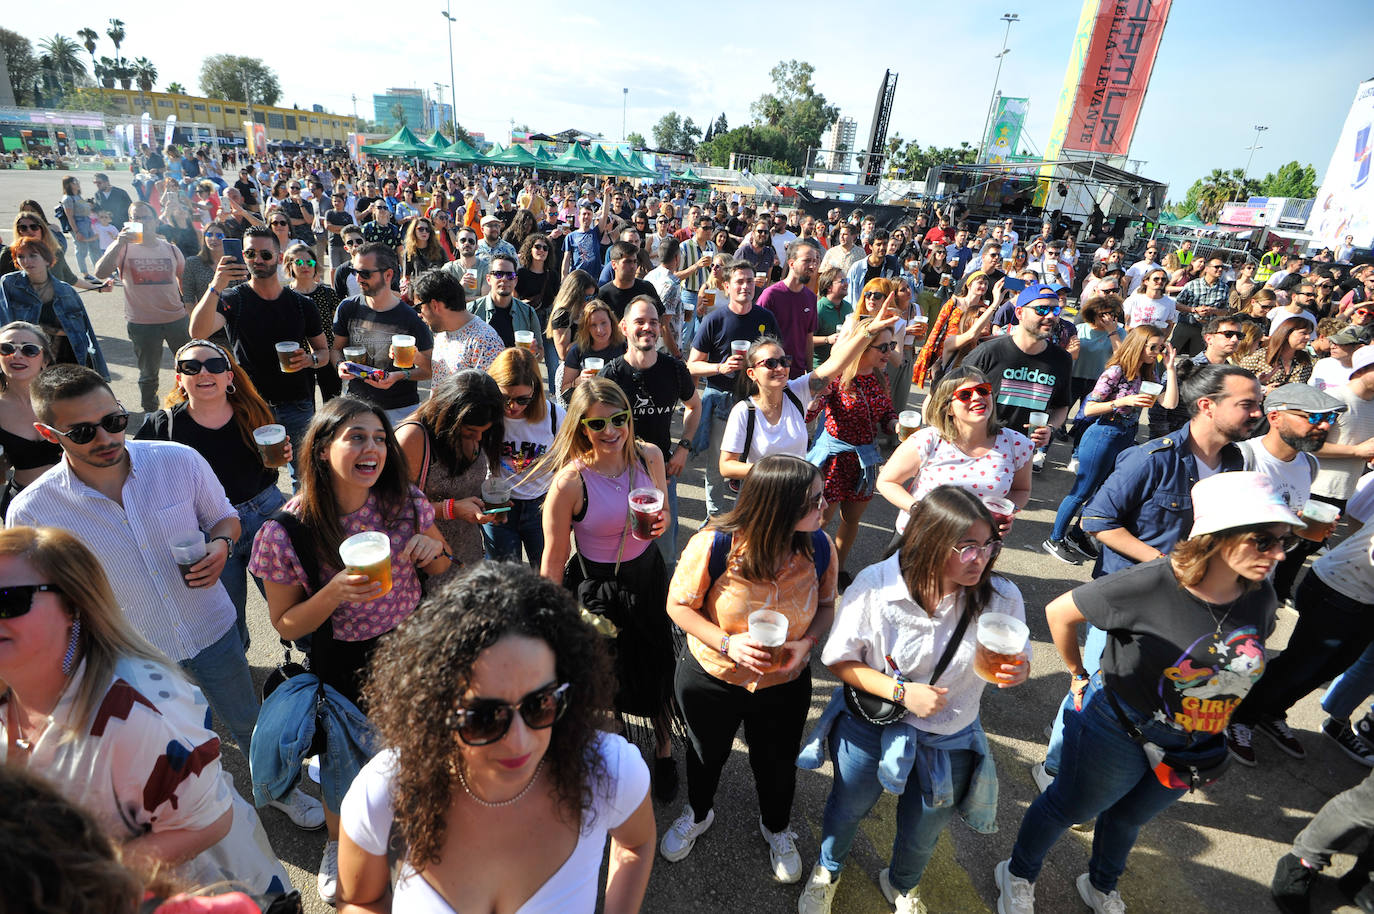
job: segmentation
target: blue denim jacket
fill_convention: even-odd
[[[319,681],[313,674],[305,673],[287,678],[262,704],[252,738],[250,764],[254,801],[259,807],[288,793],[300,777],[301,765],[314,739]],[[332,687],[325,684],[319,710],[326,732],[327,750],[320,755],[322,793],[326,807],[337,812],[352,781],[378,750],[376,734],[360,710]]]
[[[109,373],[103,353],[87,312],[75,289],[65,282],[52,277],[54,293],[53,310],[74,351],[78,364],[92,368],[108,381]],[[26,274],[18,270],[0,277],[0,325],[16,320],[38,324],[43,305]]]
[[[842,453],[854,453],[858,458],[861,470],[861,476],[856,488],[856,494],[866,497],[872,495],[875,490],[878,470],[882,462],[882,457],[875,443],[855,445],[836,438],[822,428],[806,457],[807,461],[819,467],[824,471],[825,465],[832,457]]]
[[[979,757],[965,796],[957,802],[958,811],[969,827],[982,834],[997,833],[996,814],[998,799],[998,783],[995,765],[980,720],[953,734],[933,734],[902,723],[880,728],[882,752],[877,777],[885,791],[901,796],[914,768],[924,800],[932,808],[955,805],[949,758],[950,750],[971,750]],[[837,688],[816,724],[803,742],[797,761],[798,768],[816,770],[823,764],[830,733],[840,715],[847,712],[841,688]]]

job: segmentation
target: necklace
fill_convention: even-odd
[[[1192,596],[1206,608],[1215,625],[1215,636],[1220,639],[1222,629],[1243,593],[1221,607],[1226,610],[1218,621],[1214,607],[1219,607],[1221,604],[1215,604],[1189,591]]]
[[[622,491],[623,487],[622,479],[629,468],[628,465],[619,472],[613,476],[607,474],[597,469],[593,466],[588,465],[588,468],[601,477],[614,485],[617,491]]]
[[[460,783],[469,797],[480,805],[487,808],[499,808],[512,806],[521,800],[533,787],[538,780],[544,761],[542,757],[536,768],[536,772],[524,788],[512,798],[503,801],[495,802],[487,801],[477,796],[467,783],[461,766],[455,766]]]

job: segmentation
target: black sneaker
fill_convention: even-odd
[[[1290,853],[1279,859],[1271,885],[1271,892],[1278,909],[1285,914],[1309,914],[1310,910],[1309,896],[1317,877],[1317,871],[1304,865],[1298,857]]]
[[[1354,732],[1374,751],[1374,711],[1371,711],[1354,724]]]
[[[1088,560],[1096,560],[1100,554],[1096,541],[1079,527],[1071,527],[1065,537],[1065,542],[1072,548],[1079,552]]]
[[[1231,723],[1226,729],[1226,741],[1228,750],[1233,759],[1242,764],[1249,767],[1255,767],[1257,762],[1256,755],[1252,745],[1253,731],[1251,727],[1243,724]]]
[[[1041,545],[1044,551],[1063,562],[1074,565],[1080,565],[1082,561],[1079,552],[1069,547],[1064,540],[1055,540],[1046,538]]]
[[[1302,744],[1292,730],[1282,718],[1259,720],[1255,725],[1255,729],[1267,736],[1285,753],[1296,759],[1302,759],[1306,758],[1306,752]]]
[[[1335,741],[1341,750],[1352,759],[1368,767],[1374,768],[1374,749],[1352,729],[1348,723],[1328,717],[1322,724],[1322,732]]]
[[[655,797],[659,802],[666,804],[671,802],[676,798],[679,788],[679,777],[675,760],[670,757],[665,758],[655,758],[653,773],[653,789]]]

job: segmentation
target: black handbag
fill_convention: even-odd
[[[1142,747],[1150,766],[1161,785],[1169,789],[1193,791],[1210,785],[1221,777],[1230,765],[1231,757],[1224,740],[1216,739],[1211,747],[1187,747],[1179,749],[1166,749],[1149,740],[1141,730],[1125,715],[1112,692],[1102,689],[1119,723],[1133,741]]]
[[[855,717],[878,726],[888,726],[902,720],[908,712],[904,705],[846,684],[843,691],[846,708]],[[932,686],[948,666],[962,641],[972,615],[965,609],[950,640],[938,661],[929,681]]]

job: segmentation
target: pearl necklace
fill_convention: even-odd
[[[469,797],[480,805],[487,808],[496,808],[509,807],[520,801],[531,790],[538,779],[545,759],[541,758],[534,775],[525,787],[513,797],[504,801],[494,802],[487,801],[477,796],[467,783],[461,766],[455,766],[460,783]]]

